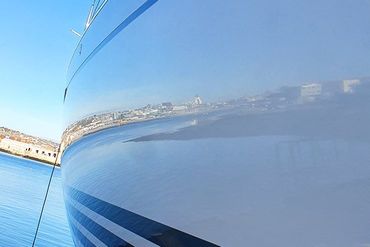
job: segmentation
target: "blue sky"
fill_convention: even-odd
[[[12,128],[31,134],[52,139],[59,140],[62,130],[62,100],[65,83],[66,71],[69,60],[79,38],[70,32],[71,28],[82,31],[90,3],[88,0],[67,0],[61,1],[39,0],[35,1],[13,0],[1,2],[0,28],[1,32],[0,39],[0,126]]]

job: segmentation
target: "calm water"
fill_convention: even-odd
[[[38,218],[50,173],[52,168],[35,162],[17,158],[0,153],[0,246],[15,246],[19,247],[32,245],[33,238],[37,223]],[[36,245],[40,247],[53,246],[73,246],[73,244],[67,222],[62,193],[61,178],[61,171],[58,169],[55,174],[46,206],[45,211]]]

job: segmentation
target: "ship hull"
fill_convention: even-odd
[[[365,56],[360,50],[348,51],[348,43],[333,48],[334,37],[323,31],[335,29],[340,37],[349,36],[355,28],[366,30],[366,14],[359,16],[349,29],[344,18],[334,27],[310,0],[293,6],[288,0],[276,3],[236,1],[229,3],[221,1],[112,1],[104,6],[82,38],[75,52],[69,70],[65,101],[67,122],[62,144],[62,173],[66,206],[70,225],[76,246],[304,246],[365,246],[369,245],[370,185],[370,136],[367,129],[370,123],[369,78],[353,78],[355,72],[362,71],[352,58]],[[326,9],[335,16],[355,9],[345,11],[339,7]],[[357,3],[358,10],[365,9],[366,3]],[[348,81],[343,70],[351,76]],[[339,59],[350,54],[351,58]],[[328,56],[321,57],[324,50]]]
[[[220,123],[216,128],[207,126],[209,136],[204,136],[203,116],[189,116],[176,119],[157,120],[108,129],[85,137],[70,147],[63,158],[64,168],[66,203],[70,218],[77,222],[110,247],[120,239],[134,246],[241,246],[249,245],[266,246],[314,246],[320,242],[326,242],[330,246],[347,246],[367,237],[365,214],[370,213],[366,198],[368,191],[364,189],[370,185],[365,175],[370,173],[368,164],[370,143],[360,141],[322,136],[281,134],[271,135],[252,135],[240,132],[236,135],[229,128],[245,130],[244,122],[237,118],[235,122]],[[191,124],[198,120],[199,127]],[[83,233],[77,233],[79,240]]]

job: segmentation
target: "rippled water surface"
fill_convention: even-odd
[[[51,170],[51,166],[46,166],[32,161],[21,159],[0,153],[0,246],[31,246],[43,200]],[[72,238],[69,231],[63,199],[61,181],[61,174],[60,169],[56,170],[41,225],[39,234],[36,245],[40,247],[53,246],[73,246]]]

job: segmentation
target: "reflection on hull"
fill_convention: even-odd
[[[370,171],[368,167],[370,142],[337,134],[338,138],[332,136],[296,135],[299,128],[289,133],[278,133],[271,135],[266,127],[266,133],[256,132],[252,135],[248,132],[236,134],[236,131],[248,131],[248,125],[237,117],[233,118],[228,115],[227,124],[216,124],[223,121],[220,117],[205,115],[159,120],[113,128],[90,135],[72,145],[64,155],[67,203],[70,215],[89,231],[109,246],[116,246],[112,243],[127,242],[134,246],[208,246],[220,245],[225,246],[320,246],[357,246],[370,240],[366,230],[370,226],[365,216],[370,214],[368,198],[370,192],[366,189],[370,185],[367,175]],[[281,114],[280,122],[288,116]],[[191,125],[195,119],[200,125]]]
[[[369,63],[359,67],[357,61],[368,61],[358,42],[370,42],[369,36],[349,35],[348,30],[368,30],[367,13],[355,15],[353,23],[344,18],[335,18],[339,23],[332,24],[327,17],[365,10],[368,3],[355,3],[350,9],[334,4],[322,15],[326,3],[317,5],[311,1],[299,1],[299,5],[286,1],[273,2],[236,0],[228,3],[218,0],[156,1],[132,0],[126,1],[112,0],[107,2],[87,30],[74,54],[69,71],[65,102],[68,123],[62,141],[62,167],[66,207],[76,246],[261,246],[344,247],[369,245],[370,185],[370,134],[368,130],[370,123],[370,78],[356,75],[368,73]],[[352,37],[334,47],[335,40],[326,30],[335,30],[338,37]],[[319,51],[326,51],[331,57],[324,57]]]

